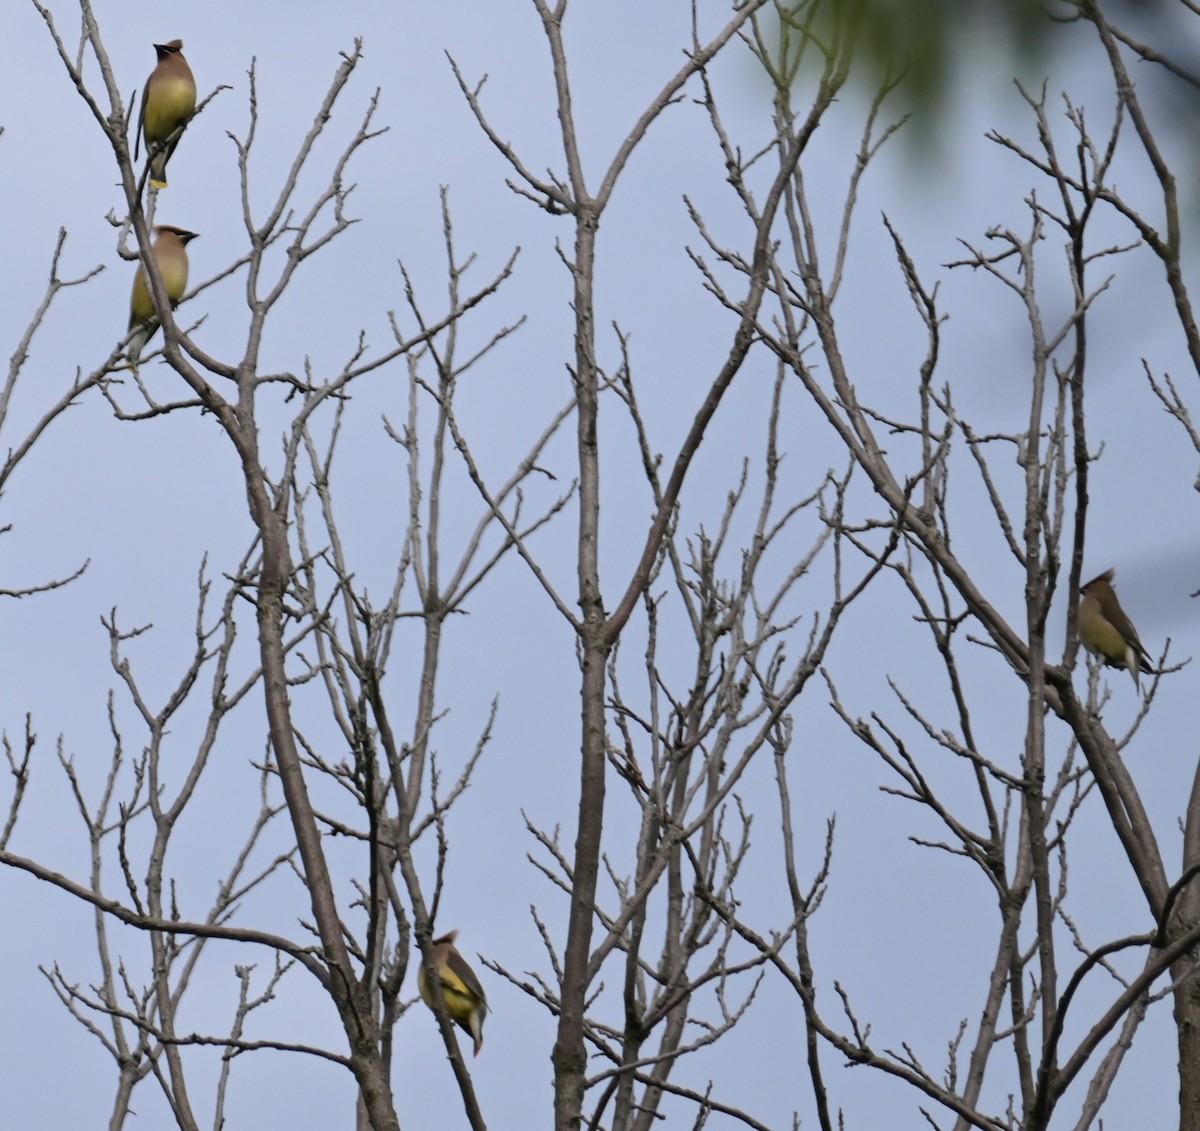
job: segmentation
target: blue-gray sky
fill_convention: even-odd
[[[479,252],[468,286],[486,279],[521,245],[516,278],[464,331],[474,342],[525,313],[528,323],[469,377],[461,417],[484,469],[500,478],[569,394],[570,281],[554,250],[571,229],[506,189],[507,166],[474,124],[445,59],[451,52],[470,81],[488,74],[483,101],[494,126],[534,171],[563,170],[547,50],[531,3],[260,5],[216,1],[178,12],[140,1],[96,5],[104,40],[128,96],[141,89],[157,42],[181,37],[202,93],[229,84],[190,128],[172,161],[157,219],[202,233],[191,247],[193,284],[218,273],[244,249],[233,134],[246,135],[248,68],[257,59],[259,134],[251,161],[251,202],[262,214],[312,119],[342,52],[361,36],[365,55],[301,183],[311,195],[380,87],[377,126],[388,127],[351,165],[353,227],[305,269],[268,329],[262,367],[336,373],[364,331],[371,350],[389,347],[388,310],[410,329],[398,259],[436,311],[444,290],[439,185],[449,185],[459,253]],[[149,696],[163,696],[189,656],[197,569],[205,553],[214,577],[235,567],[250,532],[237,465],[212,419],[188,413],[142,424],[120,423],[94,393],[45,436],[0,498],[0,587],[31,585],[91,561],[85,577],[60,592],[0,604],[0,727],[17,743],[28,711],[40,739],[30,797],[12,848],[83,879],[87,844],[52,753],[58,734],[92,794],[101,788],[112,746],[104,704],[115,682],[99,617],[116,606],[125,626],[155,625],[128,649]],[[1015,297],[981,275],[942,268],[993,225],[1026,232],[1033,172],[982,136],[992,126],[1032,144],[1032,116],[982,42],[934,126],[937,148],[888,147],[864,183],[839,318],[859,396],[888,413],[913,415],[923,340],[879,216],[886,211],[948,314],[940,375],[979,432],[1013,432],[1024,426],[1029,348]],[[876,789],[891,779],[834,719],[818,685],[798,705],[792,784],[804,871],[815,870],[828,815],[840,822],[830,894],[811,931],[829,1016],[833,978],[844,984],[883,1048],[908,1040],[935,1072],[960,1018],[978,1016],[993,929],[995,904],[966,865],[912,846],[908,835],[936,836],[925,815]],[[571,633],[515,559],[472,599],[470,617],[452,623],[441,694],[449,715],[434,738],[449,775],[460,766],[499,694],[497,733],[472,788],[454,810],[441,927],[461,929],[460,946],[516,970],[548,970],[528,909],[532,903],[561,935],[565,906],[528,864],[522,814],[573,837],[579,700]],[[0,19],[0,141],[9,289],[0,313],[0,341],[10,353],[38,300],[59,227],[68,229],[63,275],[106,267],[89,285],[64,292],[35,340],[2,444],[6,448],[80,370],[90,371],[124,333],[133,266],[118,257],[107,213],[122,210],[113,157],[66,76],[33,7],[12,3]],[[1147,389],[1138,358],[1184,380],[1187,365],[1159,269],[1147,256],[1123,262],[1092,323],[1089,436],[1105,457],[1094,465],[1086,576],[1116,565],[1121,598],[1153,654],[1170,634],[1176,658],[1194,652],[1195,457]],[[746,235],[702,111],[688,100],[662,117],[632,161],[601,230],[598,328],[602,365],[617,366],[614,320],[627,332],[653,443],[671,454],[732,335],[732,321],[704,292],[684,248],[701,246],[682,203],[685,192],[731,243]],[[9,1127],[92,1127],[108,1115],[113,1063],[59,1005],[35,967],[55,963],[82,985],[96,977],[90,912],[22,874],[0,873],[8,919],[1,997],[6,1018],[0,1081]],[[577,3],[568,22],[576,112],[592,182],[688,45],[687,4]],[[342,516],[362,572],[384,590],[404,522],[402,465],[378,418],[404,415],[404,371],[396,365],[361,391],[343,461]],[[698,1057],[686,1077],[779,1128],[811,1110],[802,1073],[800,1004],[775,985],[729,1043]],[[845,624],[828,662],[850,712],[901,714],[884,681],[890,675],[949,723],[945,693],[902,595],[883,586]],[[189,915],[201,914],[256,799],[248,761],[262,756],[257,704],[247,704],[223,741],[170,862]],[[492,975],[486,1048],[471,1067],[492,1127],[549,1122],[551,1018]],[[284,1054],[258,1053],[235,1066],[228,1116],[231,1127],[349,1126],[354,1094],[344,1071]],[[1170,856],[1195,757],[1191,670],[1173,678],[1127,758]],[[1074,905],[1090,943],[1149,928],[1146,912],[1095,797],[1081,816],[1071,874]],[[743,373],[696,466],[682,526],[714,525],[742,457],[760,458],[771,363],[764,353]],[[614,411],[605,425],[604,562],[612,605],[639,546],[650,506],[627,425]],[[1153,1010],[1113,1093],[1108,1126],[1168,1125],[1175,1107],[1169,1005]],[[420,1008],[399,1023],[394,1083],[403,1125],[419,1127],[459,1105],[431,1015]],[[1019,624],[1023,584],[964,461],[953,494],[957,544],[991,599]],[[744,911],[765,933],[786,916],[770,764],[761,764],[741,791],[756,816],[756,850],[743,878]],[[820,131],[807,174],[828,243],[861,132],[864,101],[849,92]],[[832,1096],[854,1126],[924,1127],[913,1092],[826,1057]],[[977,723],[997,761],[1016,762],[1025,715],[1020,687],[984,656],[975,668]],[[292,973],[276,1002],[254,1020],[255,1034],[342,1045],[333,1011],[304,974]],[[227,945],[212,947],[190,990],[186,1024],[222,1033],[235,1000],[234,963],[270,961]],[[223,360],[240,357],[247,315],[239,276],[180,309],[184,322],[206,316],[195,340]],[[845,459],[796,388],[784,446],[798,494]],[[1072,42],[1042,59],[1051,92],[1067,89],[1097,123],[1113,114],[1095,47]],[[715,69],[726,111],[747,148],[769,139],[768,96],[743,59]],[[295,933],[306,906],[283,881],[248,903],[238,923]],[[536,542],[563,594],[574,592],[569,519]],[[451,538],[473,527],[481,504],[459,475],[447,511]],[[396,712],[409,717],[417,662],[399,648],[392,673]],[[195,1105],[208,1113],[218,1053],[195,1053]],[[144,1083],[132,1103],[141,1127],[167,1124],[155,1085]],[[1144,164],[1130,162],[1119,183],[1159,216]],[[1106,719],[1118,733],[1137,705],[1120,672]],[[1068,296],[1053,234],[1046,250],[1047,295]],[[952,793],[970,788],[935,750],[920,750]],[[543,461],[568,483],[572,453],[564,439]],[[136,970],[144,963],[144,940],[125,932],[117,946]],[[182,760],[196,741],[194,713],[174,732]],[[155,362],[144,375],[167,398],[177,379]],[[54,16],[69,40],[79,15],[61,0]],[[629,819],[627,800],[613,783],[613,825]],[[131,751],[142,741],[117,688]],[[1016,486],[1014,461],[996,466]]]

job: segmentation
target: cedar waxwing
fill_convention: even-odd
[[[158,266],[167,295],[173,310],[186,291],[189,263],[185,245],[198,234],[177,227],[162,225],[156,227],[152,253]],[[132,291],[129,330],[137,329],[129,341],[127,356],[132,367],[136,370],[142,350],[160,325],[144,264],[137,269]]]
[[[189,66],[181,52],[182,40],[173,40],[167,43],[154,45],[159,61],[147,80],[142,99],[139,119],[139,138],[135,139],[135,161],[138,156],[140,136],[144,136],[147,147],[151,184],[157,189],[167,187],[166,165],[179,140],[176,131],[186,124],[196,105],[196,84]]]
[[[1081,641],[1088,650],[1099,657],[1109,666],[1127,668],[1140,692],[1140,672],[1153,672],[1147,653],[1139,638],[1136,630],[1122,609],[1112,585],[1116,570],[1110,569],[1081,587],[1078,622]]]
[[[475,973],[454,946],[457,930],[432,941],[433,963],[437,971],[447,1012],[451,1019],[472,1036],[474,1043],[474,1055],[478,1055],[483,1043],[483,1024],[487,1011],[486,997]],[[434,1004],[431,989],[427,980],[424,961],[418,966],[417,985],[422,1000],[433,1010]]]

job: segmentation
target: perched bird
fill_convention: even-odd
[[[1107,666],[1127,668],[1140,692],[1140,672],[1153,672],[1148,655],[1133,625],[1120,606],[1112,584],[1116,570],[1109,569],[1082,587],[1078,621],[1081,641],[1088,650],[1102,659]]]
[[[173,40],[167,43],[155,45],[158,62],[147,81],[142,98],[139,120],[139,135],[144,136],[147,148],[151,184],[157,189],[167,187],[166,165],[178,142],[181,130],[195,109],[196,101],[196,84],[190,68],[181,51],[182,40]],[[139,139],[135,139],[135,161],[138,156]]]
[[[163,225],[156,227],[152,251],[173,310],[186,291],[189,265],[186,246],[197,234],[178,227]],[[136,370],[142,350],[160,325],[145,266],[141,263],[137,271],[132,290],[129,330],[136,330],[129,342],[127,354],[131,366]]]
[[[432,941],[432,960],[437,972],[447,1012],[450,1018],[473,1038],[476,1057],[483,1044],[483,1025],[487,1010],[487,1001],[482,987],[472,969],[454,946],[457,930]],[[435,1008],[431,988],[428,981],[424,962],[418,967],[417,984],[421,998],[431,1009]]]

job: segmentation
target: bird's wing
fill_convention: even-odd
[[[1148,653],[1141,641],[1135,628],[1120,606],[1114,595],[1110,592],[1101,592],[1098,599],[1102,614],[1122,636],[1126,641],[1132,644],[1140,655],[1148,657]]]
[[[138,125],[135,136],[135,161],[139,159],[140,142],[144,129],[144,121],[150,86],[150,80],[149,78],[143,91],[142,100],[139,107],[139,114]]]
[[[447,971],[460,985],[455,985],[454,981],[443,978],[453,988],[457,989],[464,988],[479,999],[481,1003],[486,1004],[486,997],[483,989],[472,969],[457,951],[452,950],[447,957]]]

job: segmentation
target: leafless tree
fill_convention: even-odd
[[[864,178],[901,123],[889,115],[898,75],[870,101],[835,214],[811,189],[815,137],[844,106],[862,19],[854,4],[740,0],[717,23],[693,4],[691,41],[607,160],[592,168],[574,110],[566,0],[537,0],[562,142],[556,165],[539,174],[489,107],[484,83],[449,63],[483,137],[508,164],[508,188],[553,225],[574,324],[559,403],[533,405],[506,469],[482,458],[469,411],[487,400],[482,382],[524,320],[493,315],[519,269],[516,248],[488,267],[458,246],[449,190],[441,189],[445,292],[434,300],[403,267],[404,301],[385,349],[359,342],[335,371],[265,372],[263,338],[295,280],[353,225],[354,161],[379,135],[376,92],[328,157],[331,114],[353,88],[363,45],[344,53],[280,188],[263,208],[251,161],[259,127],[256,68],[250,66],[249,124],[235,140],[244,250],[173,312],[149,247],[156,197],[131,161],[127,105],[89,0],[78,0],[80,38],[69,43],[47,5],[31,0],[119,172],[124,214],[111,217],[121,256],[143,260],[163,323],[161,356],[174,384],[151,382],[123,363],[122,344],[55,393],[0,466],[0,490],[32,447],[54,444],[53,422],[87,394],[135,429],[170,416],[219,433],[250,526],[239,561],[199,566],[193,630],[171,672],[137,650],[155,628],[104,613],[111,666],[107,772],[96,796],[63,739],[56,756],[91,859],[87,877],[68,876],[20,847],[40,722],[21,715],[21,740],[3,737],[13,783],[0,860],[94,909],[97,970],[85,978],[51,958],[42,970],[58,1000],[110,1055],[117,1073],[108,1126],[127,1126],[138,1088],[152,1076],[179,1128],[230,1123],[229,1079],[266,1049],[336,1065],[354,1077],[358,1128],[398,1129],[407,1115],[396,1029],[412,1001],[411,954],[428,968],[449,864],[468,847],[452,816],[487,754],[504,707],[486,690],[474,748],[452,759],[437,743],[448,702],[480,693],[447,685],[445,654],[460,622],[519,571],[567,628],[555,665],[579,665],[579,732],[556,740],[579,757],[572,835],[526,815],[532,869],[512,886],[540,936],[545,959],[532,973],[487,955],[493,977],[553,1016],[553,1126],[644,1131],[666,1119],[768,1127],[730,1077],[703,1077],[704,1049],[727,1047],[764,990],[787,1003],[806,1083],[780,1082],[787,1105],[829,1131],[845,1122],[829,1061],[865,1066],[905,1084],[931,1125],[999,1129],[1095,1126],[1147,1011],[1170,997],[1178,1030],[1181,1128],[1200,1129],[1200,1000],[1192,970],[1200,932],[1198,786],[1187,802],[1182,859],[1174,869],[1123,758],[1179,664],[1164,646],[1138,716],[1123,734],[1109,732],[1100,670],[1078,692],[1076,607],[1089,517],[1088,330],[1118,265],[1147,253],[1160,262],[1193,366],[1200,353],[1183,263],[1179,191],[1128,69],[1134,58],[1195,86],[1185,67],[1111,23],[1095,0],[1064,5],[1109,61],[1116,111],[1101,135],[1074,101],[1023,91],[1038,144],[992,135],[1031,180],[1025,226],[967,239],[952,272],[972,271],[1024,314],[1031,362],[1020,388],[1025,426],[1005,433],[962,413],[943,363],[940,290],[897,224],[883,222],[897,287],[925,336],[923,358],[896,372],[908,409],[857,372],[843,312],[855,297],[850,260]],[[840,718],[845,750],[868,750],[888,795],[919,807],[914,843],[974,866],[997,914],[972,943],[988,973],[947,1038],[948,1063],[935,1071],[907,1038],[896,1051],[873,1039],[869,1010],[814,940],[843,847],[833,814],[819,823],[815,856],[798,826],[797,769],[814,761],[804,722],[817,704]],[[685,103],[705,119],[737,227],[690,200],[692,285],[706,291],[727,341],[674,399],[683,439],[664,454],[631,337],[597,295],[603,221],[633,162]],[[1101,804],[1144,899],[1136,930],[1097,944],[1077,922],[1067,879],[1080,816]],[[942,690],[889,671],[893,700],[858,709],[853,658],[886,615],[920,625],[919,662]],[[209,852],[217,894],[202,906],[171,862],[196,830],[218,759],[240,762],[223,790],[243,827]],[[600,468],[609,423],[626,428],[640,465],[633,552],[624,568],[605,558],[601,514],[619,498]],[[737,435],[746,448],[737,477],[716,500],[691,485],[732,389],[753,379],[765,392]],[[325,1042],[251,1035],[304,974],[336,1013],[341,1033]],[[194,299],[231,276],[244,288],[244,339],[222,359],[202,347]],[[354,516],[381,486],[342,475],[348,452],[372,426],[388,440],[393,496],[364,533]],[[774,102],[753,127],[728,111],[719,66],[748,56],[769,80]],[[189,1007],[202,962],[234,969],[239,999],[225,1026],[196,1030]],[[506,1123],[481,1101],[439,989],[434,1008],[468,1126]],[[59,279],[61,236],[48,286],[0,389],[0,433],[33,337],[62,288],[89,282]],[[1134,202],[1117,189],[1112,170],[1130,146],[1154,170],[1162,199]],[[981,537],[1013,562],[1023,624],[978,570]],[[1146,358],[1147,385],[1200,452],[1186,393]],[[1024,720],[1016,755],[976,721],[997,694]],[[836,465],[805,483],[787,457],[819,432]],[[745,800],[755,774],[773,776],[778,817]],[[196,1057],[209,1046],[222,1054],[211,1096],[196,1086]],[[68,577],[0,590],[49,602]],[[1067,280],[1071,309],[1053,314],[1045,277]],[[743,897],[766,886],[781,896],[782,920]],[[776,819],[777,860],[751,834]],[[545,549],[550,537],[570,547],[569,569]],[[1050,610],[1068,609],[1062,650]],[[950,487],[975,500],[964,522]]]
[[[778,760],[786,859],[793,904],[791,962],[775,941],[730,912],[726,919],[788,978],[803,1006],[821,1124],[832,1127],[817,1066],[823,1042],[850,1060],[901,1078],[953,1115],[955,1127],[1048,1128],[1072,1083],[1087,1080],[1074,1094],[1073,1126],[1094,1126],[1148,1006],[1165,995],[1173,998],[1179,1043],[1181,1127],[1197,1127],[1194,953],[1200,934],[1193,910],[1195,792],[1188,801],[1183,859],[1173,870],[1120,752],[1132,744],[1154,702],[1159,680],[1178,670],[1164,650],[1143,707],[1129,731],[1115,736],[1106,728],[1097,670],[1080,698],[1071,679],[1079,649],[1074,617],[1087,529],[1089,469],[1096,456],[1087,436],[1088,328],[1117,261],[1148,250],[1161,261],[1193,364],[1196,332],[1182,272],[1178,194],[1127,68],[1127,55],[1168,66],[1167,59],[1111,26],[1099,4],[1070,5],[1079,24],[1097,35],[1112,69],[1116,103],[1111,130],[1097,137],[1081,108],[1065,98],[1061,118],[1050,110],[1046,93],[1025,95],[1039,138],[1034,150],[994,132],[990,139],[1014,153],[1035,176],[1024,232],[995,227],[952,268],[981,271],[1022,307],[1033,363],[1023,386],[1028,424],[1017,433],[992,434],[957,411],[951,382],[937,380],[944,312],[898,232],[888,223],[898,265],[928,340],[910,419],[896,418],[861,399],[835,313],[842,284],[842,259],[820,263],[812,199],[799,175],[788,186],[781,257],[774,263],[773,304],[758,324],[763,340],[803,385],[868,482],[883,513],[846,531],[862,555],[900,580],[944,670],[954,722],[944,721],[912,695],[903,679],[891,681],[903,721],[876,707],[866,719],[844,705],[834,672],[827,675],[833,705],[848,727],[895,775],[889,791],[928,810],[942,834],[913,841],[974,863],[998,902],[992,962],[982,1010],[949,1041],[950,1061],[940,1073],[928,1069],[910,1044],[900,1052],[877,1048],[847,988],[839,985],[840,1024],[818,1002],[807,924],[825,887],[826,864],[805,891],[794,849],[785,758]],[[1141,931],[1096,945],[1083,939],[1071,915],[1067,862],[1073,824],[1094,790],[1099,794],[1146,904]],[[1012,625],[977,580],[972,545],[959,535],[948,489],[974,467],[979,497],[1023,577],[1024,624]],[[973,722],[980,648],[998,657],[1025,704],[1026,723],[1018,761],[998,756]],[[1162,202],[1131,202],[1113,184],[1113,165],[1127,143],[1144,153],[1162,186]],[[777,81],[777,149],[785,153],[799,132],[786,34],[774,57],[759,49]],[[1048,271],[1068,279],[1075,302],[1064,318],[1047,314],[1042,287]],[[946,799],[947,775],[975,782],[978,821]],[[1176,390],[1146,365],[1152,389],[1190,433],[1188,412]],[[1050,630],[1051,601],[1065,588],[1069,614],[1061,656]],[[1011,1079],[1009,1108],[991,1111],[983,1100],[985,1078]],[[1098,219],[1114,213],[1127,223],[1128,241],[1113,243]],[[1022,482],[1012,483],[997,458],[1015,452]],[[864,136],[859,171],[882,137],[871,126]],[[1134,954],[1134,968],[1124,975],[1112,962],[1122,951]],[[1166,235],[1143,217],[1161,207]],[[1109,989],[1094,986],[1107,970]]]

